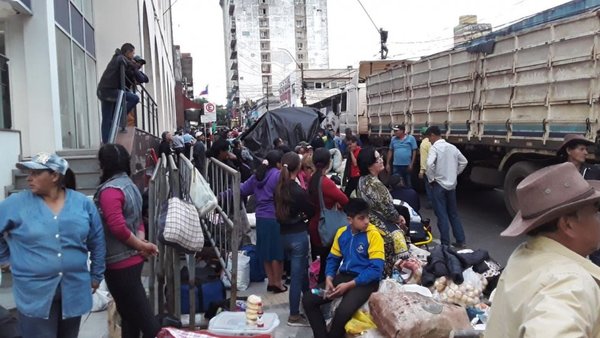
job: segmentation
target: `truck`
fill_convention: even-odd
[[[442,129],[444,137],[459,148],[469,160],[469,166],[464,175],[472,182],[483,186],[503,188],[506,208],[512,216],[517,210],[516,187],[528,175],[539,168],[556,163],[556,152],[567,134],[581,134],[591,141],[598,143],[600,133],[598,120],[600,99],[600,0],[579,0],[567,3],[534,15],[507,27],[449,50],[423,57],[418,60],[392,61],[382,64],[365,79],[366,99],[366,114],[342,112],[339,119],[356,121],[358,133],[373,143],[389,140],[392,125],[405,124],[408,132],[420,138],[419,129],[435,125]],[[594,161],[597,155],[590,151],[590,160]]]

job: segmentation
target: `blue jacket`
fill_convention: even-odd
[[[67,189],[63,208],[56,217],[42,199],[28,190],[10,196],[0,204],[0,234],[6,233],[6,237],[0,235],[0,264],[10,262],[13,279],[13,292],[17,309],[26,316],[37,318],[48,318],[55,291],[60,284],[62,295],[62,318],[76,317],[89,312],[92,306],[92,298],[91,281],[102,282],[105,265],[105,243],[100,216],[93,202],[83,194]],[[88,271],[88,251],[90,255],[91,265]]]
[[[346,226],[339,229],[335,235],[331,251],[327,259],[326,270],[326,276],[335,277],[339,267],[339,272],[357,276],[354,280],[357,285],[366,285],[380,280],[383,274],[384,260],[384,242],[377,228],[370,223],[365,231],[353,234],[350,226]]]

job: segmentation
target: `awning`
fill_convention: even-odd
[[[183,106],[184,110],[191,109],[203,110],[203,105],[201,104],[199,104],[191,100],[186,96],[182,93],[183,102]]]

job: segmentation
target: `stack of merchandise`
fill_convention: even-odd
[[[262,322],[263,309],[261,297],[254,295],[250,295],[247,300],[246,305],[246,324],[249,326],[259,326],[264,325]]]

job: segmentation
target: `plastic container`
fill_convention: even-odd
[[[262,319],[264,323],[264,327],[260,328],[256,326],[250,326],[246,324],[246,317],[245,312],[235,312],[225,311],[212,318],[209,323],[208,330],[210,332],[218,334],[237,335],[260,334],[270,334],[277,328],[280,323],[277,313],[264,313]]]

